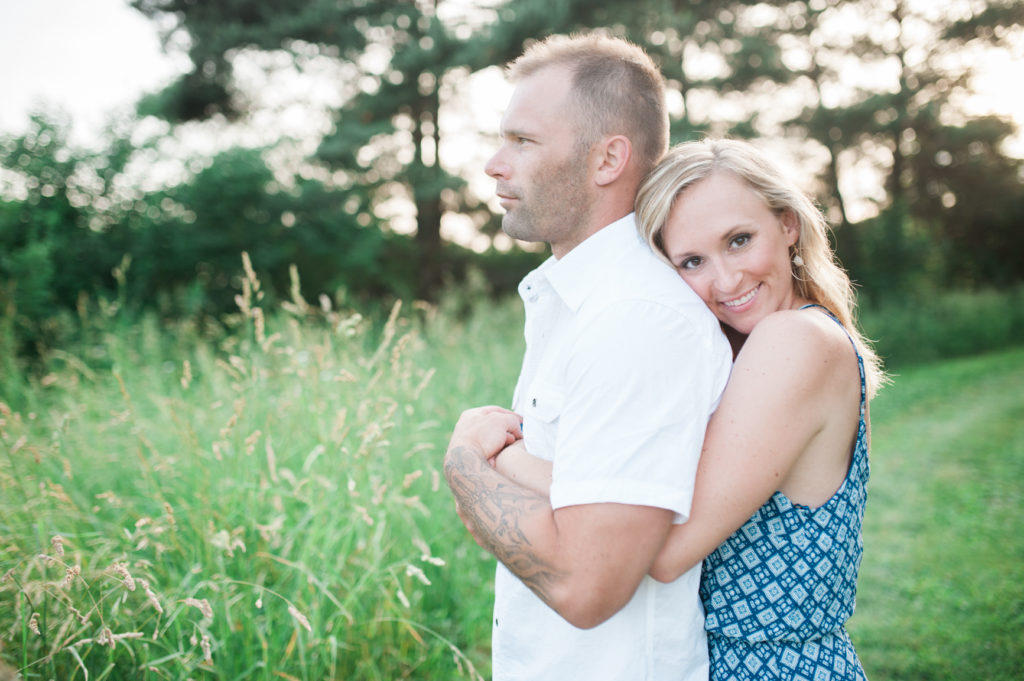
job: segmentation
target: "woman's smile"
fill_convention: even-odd
[[[722,304],[727,307],[735,309],[740,307],[751,301],[755,297],[761,286],[759,283],[758,285],[741,296],[730,300],[722,301]]]

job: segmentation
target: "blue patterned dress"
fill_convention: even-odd
[[[844,626],[854,609],[857,576],[863,550],[862,527],[869,470],[865,414],[866,396],[863,359],[857,352],[861,383],[859,429],[848,474],[833,497],[816,510],[793,502],[777,491],[749,520],[704,561],[700,593],[705,607],[712,681],[737,681],[775,679],[786,681],[845,681],[866,678]]]

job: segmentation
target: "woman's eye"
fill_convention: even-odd
[[[700,264],[702,260],[698,257],[690,257],[680,262],[677,269],[684,270],[691,270],[697,268]]]
[[[733,237],[730,241],[730,247],[735,248],[741,247],[747,244],[751,240],[751,235],[746,233],[742,234],[739,234]]]

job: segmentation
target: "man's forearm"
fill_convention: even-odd
[[[530,538],[540,523],[550,522],[552,512],[548,498],[514,483],[496,471],[477,453],[462,445],[456,445],[447,454],[444,468],[447,481],[459,506],[464,521],[472,525],[471,529],[478,541],[545,602],[552,606],[554,597],[552,588],[568,575],[554,566],[543,554],[543,548]]]

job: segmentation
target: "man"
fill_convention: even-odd
[[[492,467],[490,459],[520,436],[520,416],[495,406],[466,411],[457,424],[445,460],[445,472],[462,518],[479,543],[499,558],[493,623],[493,678],[564,681],[565,679],[707,679],[707,651],[699,598],[699,567],[669,585],[657,583],[646,575],[674,520],[685,520],[706,424],[727,379],[732,355],[713,315],[670,268],[662,264],[637,235],[631,211],[638,184],[667,148],[668,124],[661,73],[637,46],[604,36],[553,37],[531,47],[509,67],[518,84],[502,123],[503,145],[487,165],[505,211],[503,230],[513,237],[551,244],[552,257],[523,280],[520,290],[526,309],[525,337],[528,345],[512,405],[522,415],[522,435],[529,453],[553,462],[550,498],[515,484]]]

